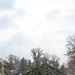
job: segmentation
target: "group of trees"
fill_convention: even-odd
[[[51,55],[47,53],[43,53],[43,49],[42,51],[41,48],[35,48],[31,50],[32,58],[33,58],[33,62],[29,59],[25,59],[24,57],[20,59],[18,56],[12,55],[12,54],[7,57],[7,60],[2,60],[1,58],[0,65],[0,69],[2,65],[2,63],[8,64],[7,65],[8,69],[11,70],[18,70],[21,74],[22,72],[22,74],[27,72],[28,71],[29,71],[34,68],[34,67],[39,66],[42,64],[46,63],[54,67],[55,68],[60,70],[61,71],[65,72],[66,73],[65,69],[66,71],[66,68],[64,64],[60,66],[59,62],[59,58],[55,55]]]
[[[43,50],[40,48],[35,48],[31,50],[32,58],[33,58],[33,62],[29,59],[25,59],[24,57],[20,59],[18,56],[12,55],[12,54],[7,57],[7,60],[2,60],[0,57],[0,68],[1,68],[3,63],[7,64],[9,70],[17,70],[21,73],[24,73],[32,69],[37,66],[41,66],[39,65],[46,63],[61,71],[65,73],[69,73],[67,74],[74,73],[75,75],[75,35],[68,37],[66,46],[67,48],[67,54],[66,54],[68,58],[67,66],[67,68],[65,64],[60,65],[59,60],[60,60],[59,57],[58,57],[55,55],[51,55],[47,53],[43,53]]]

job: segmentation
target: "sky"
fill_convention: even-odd
[[[21,57],[25,57],[27,59],[32,59],[31,52],[32,49],[34,48],[38,48],[38,47],[42,49],[44,53],[55,54],[59,57],[60,57],[60,63],[66,62],[67,61],[67,57],[63,54],[66,54],[67,48],[66,50],[66,45],[68,36],[70,36],[75,33],[75,0],[0,0],[0,58],[4,58],[11,54]]]

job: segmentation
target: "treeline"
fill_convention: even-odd
[[[0,59],[0,69],[2,67],[2,63],[3,63],[7,64],[8,70],[19,70],[17,71],[23,74],[26,73],[26,72],[31,70],[32,69],[36,66],[40,66],[42,64],[46,63],[63,72],[66,74],[75,74],[75,35],[71,35],[73,36],[69,36],[67,40],[66,46],[67,50],[66,55],[68,58],[67,64],[65,66],[64,62],[61,66],[59,62],[60,58],[54,54],[55,55],[51,55],[47,53],[43,53],[43,50],[40,48],[35,48],[31,50],[32,58],[33,58],[33,62],[29,59],[24,58],[24,57],[20,59],[18,56],[12,55],[12,54],[7,57],[6,60],[4,60]]]
[[[55,55],[51,55],[47,53],[43,53],[43,49],[42,51],[41,48],[35,48],[37,49],[32,49],[31,52],[33,60],[33,62],[29,59],[24,58],[24,57],[20,59],[18,56],[12,55],[12,54],[7,57],[7,60],[2,60],[1,58],[0,63],[0,69],[2,65],[2,63],[3,63],[7,64],[8,70],[17,70],[18,72],[23,74],[29,71],[35,67],[36,66],[40,66],[42,64],[46,63],[61,71],[65,73],[67,72],[67,66],[66,68],[65,64],[62,64],[60,67],[59,59],[60,61],[59,57],[58,57]]]

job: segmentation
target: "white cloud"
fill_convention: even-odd
[[[54,53],[60,57],[61,59],[62,57],[61,62],[63,61],[63,57],[65,57],[62,55],[66,53],[66,47],[65,47],[67,36],[68,36],[73,33],[75,32],[74,30],[75,26],[74,26],[75,22],[74,21],[75,17],[75,16],[70,18],[73,18],[71,19],[73,20],[69,19],[70,17],[71,14],[74,14],[75,10],[75,6],[74,2],[75,2],[74,0],[69,1],[65,0],[61,1],[63,0],[58,1],[60,0],[55,1],[57,0],[43,0],[45,1],[41,0],[40,1],[34,0],[36,1],[32,0],[15,0],[15,5],[14,9],[10,10],[9,10],[6,12],[4,12],[4,10],[0,12],[1,14],[0,16],[1,18],[6,15],[6,16],[10,17],[10,18],[15,25],[17,25],[17,28],[7,27],[7,29],[1,30],[0,31],[0,42],[4,44],[4,43],[9,42],[10,48],[11,50],[11,51],[9,50],[8,49],[8,53],[5,54],[10,54],[12,52],[12,53],[17,55],[17,51],[19,56],[23,56],[23,55],[28,58],[32,58],[30,56],[30,50],[33,48],[42,47],[40,48],[44,49],[44,52],[53,53]],[[16,36],[15,41],[14,39],[13,43],[11,38],[14,36]],[[19,46],[15,44],[19,43],[21,42],[23,44]],[[20,33],[22,33],[23,36],[21,37]],[[16,34],[17,32],[21,32],[17,34]],[[25,40],[26,40],[28,41],[25,42]],[[24,40],[25,43],[23,43]],[[69,17],[67,17],[68,15]],[[72,22],[73,22],[74,22],[73,24]],[[12,41],[10,42],[8,41]],[[18,41],[19,40],[21,41]]]

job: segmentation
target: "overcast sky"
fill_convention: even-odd
[[[43,49],[43,52],[51,54],[55,54],[59,57],[61,58],[60,61],[62,63],[66,61],[66,57],[63,55],[65,54],[67,50],[66,49],[67,37],[73,34],[74,34],[75,30],[75,0],[0,0],[0,57],[3,58],[7,57],[9,54],[13,54],[17,56],[22,57],[24,56],[25,58],[30,59],[32,58],[30,53],[31,49],[41,47],[39,48]]]

